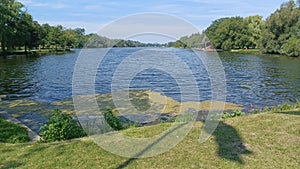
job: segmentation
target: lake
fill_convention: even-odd
[[[226,101],[238,104],[243,104],[246,108],[253,104],[257,107],[278,105],[284,103],[291,103],[300,100],[300,59],[282,56],[262,56],[239,54],[223,53],[219,53],[224,69],[226,80]],[[58,101],[72,96],[72,79],[75,65],[80,52],[79,48],[72,53],[61,55],[29,56],[10,56],[0,58],[0,95],[6,95],[6,100],[14,100],[25,99],[43,102],[49,102]],[[178,57],[187,65],[195,79],[199,90],[200,96],[199,101],[210,100],[212,96],[210,79],[204,65],[192,50],[168,48],[113,48],[108,52],[99,65],[95,82],[95,92],[101,94],[110,92],[112,80],[114,73],[122,61],[131,56],[138,54],[141,59],[147,59],[154,62],[160,62],[154,56],[162,57],[168,55],[173,55]],[[165,71],[150,68],[142,71],[136,74],[130,83],[130,89],[145,89],[160,92],[178,101],[181,101],[181,86],[177,84],[178,80]],[[84,56],[87,61],[101,62],[98,60],[94,60],[99,53],[103,53],[106,49],[82,49],[91,56]],[[137,59],[128,67],[128,71],[135,69],[134,65],[139,65],[139,59]],[[176,63],[167,65],[180,71],[181,67],[176,67]],[[183,85],[189,85],[190,81],[186,81]]]

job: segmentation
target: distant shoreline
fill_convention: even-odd
[[[61,49],[57,50],[49,49],[43,49],[39,50],[35,50],[24,52],[26,51],[21,51],[5,52],[0,52],[0,57],[18,56],[25,56],[23,55],[30,56],[40,55],[55,54],[64,54],[74,52],[72,49],[67,49],[63,50]]]

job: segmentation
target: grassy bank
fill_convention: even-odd
[[[25,52],[25,50],[21,49],[22,50],[17,50],[6,52],[1,51],[0,54],[0,56],[17,55],[34,55],[39,54],[37,55],[53,54],[65,54],[71,52],[72,52],[72,51],[68,49],[63,49],[63,48],[61,49],[47,49],[33,50]]]
[[[11,168],[15,167],[24,168],[123,168],[237,168],[241,167],[252,168],[297,168],[300,162],[299,158],[300,150],[300,108],[289,110],[278,110],[274,112],[254,114],[235,118],[230,118],[222,120],[214,133],[206,143],[199,144],[198,139],[203,123],[199,122],[195,123],[194,127],[184,140],[168,152],[154,157],[142,159],[131,159],[120,157],[105,151],[87,138],[56,143],[16,144],[0,144],[0,168]],[[126,135],[137,137],[146,137],[157,133],[168,127],[168,123],[139,128],[133,128],[123,131]]]
[[[231,53],[244,54],[252,54],[253,55],[262,54],[259,49],[250,49],[246,50],[244,49],[241,49],[237,50],[232,50],[228,51]]]
[[[238,49],[234,50],[235,49],[228,51],[224,51],[226,52],[240,54],[257,55],[261,55],[259,56],[264,55],[280,56],[292,57],[294,56],[291,56],[280,54],[262,53],[259,49],[247,49],[249,50],[242,49]]]
[[[26,128],[20,126],[15,124],[10,123],[2,118],[0,116],[0,143],[3,142],[8,143],[12,143],[27,142],[30,140],[29,136],[28,136]]]

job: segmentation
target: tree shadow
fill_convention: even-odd
[[[239,135],[235,128],[221,121],[219,125],[213,134],[214,135],[216,139],[216,143],[218,144],[218,156],[229,160],[237,162],[241,164],[245,164],[241,156],[243,154],[251,154],[253,153],[249,150],[247,148],[244,144],[241,137]],[[137,156],[137,157],[142,155],[143,154],[152,147],[169,134],[180,128],[183,124],[180,126],[178,126],[171,131],[162,136],[161,138],[147,147],[142,151],[135,155]],[[135,160],[137,159],[135,158],[131,158],[126,161],[117,167],[119,169],[125,168],[126,167]]]
[[[2,163],[0,167],[0,169],[1,169],[16,168],[21,166],[23,164],[17,161],[8,161],[3,163]]]
[[[251,154],[253,153],[249,150],[247,148],[244,144],[242,140],[242,139],[238,133],[235,128],[221,121],[220,120],[219,125],[213,134],[215,137],[216,142],[218,145],[218,156],[222,158],[237,162],[241,164],[245,164],[241,156],[243,154]]]
[[[183,123],[179,125],[163,135],[158,139],[154,142],[148,146],[140,152],[135,155],[135,157],[138,157],[142,155],[152,147],[158,143],[165,138],[165,137],[174,132],[178,129],[184,126],[187,123]],[[120,169],[125,168],[127,166],[135,160],[137,159],[135,158],[130,158],[123,163],[117,167],[115,168]]]
[[[41,153],[42,155],[42,152],[46,150],[48,147],[49,149],[49,145],[43,145],[43,143],[37,143],[40,144],[39,147],[33,147],[26,151],[26,153],[25,153],[19,157],[22,158],[29,158],[29,157],[34,155],[37,154]]]

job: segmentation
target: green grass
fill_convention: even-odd
[[[28,142],[30,139],[27,133],[27,132],[26,128],[20,126],[15,124],[10,123],[7,121],[1,118],[0,119],[0,142],[9,143],[13,143]]]
[[[130,159],[121,157],[110,153],[102,149],[88,138],[78,139],[59,143],[14,144],[0,143],[0,168],[103,168],[204,168],[295,168],[299,167],[300,141],[300,108],[295,108],[297,109],[255,114],[222,120],[213,135],[206,142],[201,144],[198,142],[199,136],[203,123],[199,122],[195,123],[194,127],[184,140],[168,152],[154,157],[141,159]],[[129,136],[140,137],[146,137],[158,134],[168,128],[169,123],[157,124],[159,125],[136,128],[130,128],[121,132]]]
[[[237,50],[233,50],[229,51],[232,53],[245,54],[255,54],[253,55],[257,54],[261,54],[260,50],[258,49],[249,49],[247,50],[243,49],[239,49]]]
[[[52,54],[52,53],[60,55],[60,54],[64,54],[72,52],[73,51],[67,51],[66,49],[62,48],[58,48],[57,50],[53,48],[48,48],[46,49],[47,48],[43,49],[37,50],[39,49],[33,50],[33,49],[29,51],[27,48],[27,54],[32,55],[39,54],[43,55],[48,54]],[[0,50],[0,56],[13,55],[25,55],[25,51],[23,47],[22,49],[16,49],[12,51],[8,51],[4,52]]]

